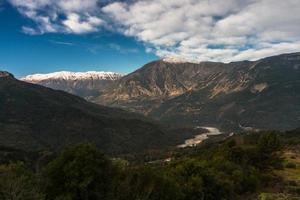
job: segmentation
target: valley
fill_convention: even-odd
[[[90,84],[90,79],[82,86],[83,90],[95,90],[97,95],[79,97],[61,90],[67,83],[56,82],[56,86],[29,83],[18,80],[8,72],[0,71],[0,175],[0,196],[6,197],[18,191],[10,189],[6,186],[17,182],[21,184],[22,197],[30,199],[47,195],[50,200],[69,196],[73,199],[84,199],[84,193],[88,194],[90,199],[124,200],[131,199],[168,199],[189,200],[193,198],[199,199],[261,199],[291,199],[299,197],[299,175],[298,148],[300,143],[299,130],[294,128],[300,126],[299,72],[297,66],[300,61],[300,53],[281,55],[252,62],[248,61],[228,64],[210,62],[199,64],[164,61],[155,61],[132,73],[111,81],[99,89]],[[83,81],[76,77],[70,83],[70,77],[62,80],[72,84]],[[76,181],[89,182],[84,186]],[[69,189],[69,181],[75,181]]]
[[[0,145],[7,147],[15,148],[28,151],[37,151],[47,149],[51,151],[58,151],[70,145],[81,143],[93,143],[105,153],[115,155],[140,152],[156,149],[161,149],[173,147],[182,142],[186,138],[192,135],[189,131],[182,133],[172,132],[164,125],[156,121],[138,114],[115,108],[111,108],[94,104],[87,101],[81,98],[59,90],[55,90],[38,85],[16,80],[12,74],[0,71]]]
[[[0,200],[300,200],[300,0],[63,0],[0,0]]]
[[[300,75],[300,53],[290,53],[269,57],[255,61],[244,61],[227,63],[211,62],[190,63],[185,61],[164,60],[154,61],[129,74],[111,81],[100,89],[90,84],[81,87],[81,91],[96,91],[95,96],[83,95],[83,97],[94,103],[124,109],[131,112],[135,112],[173,126],[181,125],[190,127],[203,126],[219,127],[223,131],[229,132],[236,131],[244,131],[244,127],[250,127],[254,130],[265,130],[270,129],[287,130],[299,127],[300,121],[300,83],[299,79]],[[57,82],[56,86],[46,85],[55,89],[66,86]]]

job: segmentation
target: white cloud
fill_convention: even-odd
[[[104,25],[104,22],[98,14],[97,10],[99,9],[97,6],[98,0],[9,0],[10,3],[17,8],[20,13],[36,22],[37,26],[36,28],[24,26],[22,29],[25,33],[34,34],[41,34],[51,32],[63,32],[79,34],[97,31],[100,26]]]
[[[283,1],[273,0],[159,0],[135,0],[125,1],[101,0],[9,0],[22,14],[36,22],[38,28],[23,26],[23,32],[30,34],[35,34],[49,32],[60,32],[80,34],[99,31],[100,28],[106,28],[112,31],[117,31],[125,35],[134,37],[145,44],[147,52],[153,52],[162,57],[172,56],[197,61],[207,60],[222,61],[226,62],[245,59],[255,59],[275,54],[296,51],[300,51],[299,45],[300,41],[300,0],[287,0]]]
[[[60,7],[64,10],[70,12],[82,11],[86,12],[89,11],[93,11],[97,6],[97,1],[95,0],[59,0],[61,1],[57,1],[58,6]]]
[[[265,57],[278,54],[287,53],[292,53],[300,50],[300,41],[297,42],[289,43],[282,42],[282,43],[275,44],[271,44],[267,43],[259,46],[261,46],[261,47],[249,49],[241,52],[235,55],[235,56],[228,59],[226,59],[231,61],[248,60],[256,60]]]
[[[48,41],[54,44],[62,45],[69,46],[77,46],[77,44],[70,42],[60,41],[54,40],[50,40]]]
[[[23,26],[22,29],[23,32],[30,35],[34,35],[38,34],[35,29],[31,28],[32,27]]]
[[[295,51],[300,51],[298,44],[300,41],[300,0],[287,0],[283,1],[273,0],[228,0],[224,1],[216,0],[141,0],[133,3],[123,3],[117,2],[109,4],[102,9],[115,23],[118,30],[127,35],[135,37],[148,45],[152,46],[151,51],[155,51],[160,56],[172,56],[199,61],[205,60],[224,61],[231,61],[241,59],[254,59],[279,53]]]
[[[67,17],[67,19],[62,22],[68,30],[69,32],[81,34],[79,33],[85,33],[97,31],[97,27],[102,24],[104,23],[101,19],[93,16],[89,16],[84,20],[80,19],[80,15],[79,15],[75,13],[70,13]]]

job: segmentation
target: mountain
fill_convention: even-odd
[[[216,72],[219,70],[219,66],[211,65],[211,63],[204,63],[204,67],[199,67],[199,64],[189,63],[184,63],[160,61],[155,61],[147,64],[136,71],[122,78],[111,85],[104,91],[102,95],[95,99],[96,102],[105,104],[129,107],[136,111],[140,111],[147,114],[153,110],[153,108],[168,99],[176,97],[196,87],[200,78],[204,80],[208,77],[210,72],[208,71],[206,66],[210,67],[210,70],[215,70]]]
[[[269,129],[285,130],[300,127],[300,53],[291,53],[270,57],[255,61],[246,61],[226,63],[210,62],[193,63],[183,62],[171,62],[162,60],[149,63],[136,71],[121,78],[107,87],[99,97],[92,100],[101,104],[126,108],[130,110],[142,113],[168,123],[192,126],[213,126],[218,127],[224,130],[233,131],[244,129],[246,130]]]
[[[90,97],[98,96],[103,88],[112,82],[122,77],[122,75],[114,72],[98,72],[94,71],[82,72],[73,72],[63,71],[61,72],[57,72],[46,74],[37,74],[29,75],[21,79],[22,80],[28,82],[37,84],[54,89],[61,90],[83,97],[87,99],[92,98]]]
[[[94,143],[105,152],[111,154],[116,154],[138,152],[151,149],[163,148],[179,144],[183,141],[182,135],[170,133],[157,123],[142,116],[122,110],[98,105],[89,102],[81,98],[59,90],[55,90],[38,85],[17,80],[9,72],[0,72],[0,146],[11,147],[24,150],[40,150],[45,149],[56,150],[60,149],[69,144],[88,142]]]

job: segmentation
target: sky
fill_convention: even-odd
[[[168,57],[187,60],[192,62],[209,61],[216,61],[227,62],[245,60],[254,60],[273,55],[300,51],[300,0],[294,0],[171,0],[60,0],[0,0],[0,70],[7,70],[19,77],[35,73],[45,73],[64,70],[71,71],[112,71],[124,73],[128,73],[140,67],[150,61]]]

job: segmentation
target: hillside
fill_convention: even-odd
[[[186,148],[180,151],[160,152],[162,158],[156,159],[153,151],[141,157],[132,154],[129,161],[126,157],[109,157],[105,155],[94,146],[89,144],[76,145],[55,153],[47,152],[26,152],[14,149],[0,148],[0,199],[9,199],[17,193],[19,199],[76,199],[133,200],[147,199],[152,200],[196,200],[200,199],[209,200],[223,199],[242,200],[298,200],[300,196],[300,163],[299,150],[300,134],[299,130],[285,132],[266,131],[257,133],[237,134],[223,141],[204,144],[194,148]]]
[[[161,61],[152,62],[147,64],[140,69],[122,78],[111,85],[98,97],[94,101],[100,104],[120,107],[142,113],[168,123],[175,124],[181,124],[193,126],[215,126],[226,130],[257,129],[271,129],[284,130],[296,128],[300,125],[300,53],[294,53],[270,57],[256,61],[245,61],[228,63],[202,62],[198,64],[194,63],[181,63]]]
[[[46,149],[55,150],[60,149],[70,144],[89,142],[95,143],[100,149],[109,154],[117,154],[134,152],[152,149],[163,148],[183,142],[182,136],[172,134],[164,130],[157,124],[139,115],[131,113],[118,109],[104,107],[90,103],[83,99],[64,92],[51,89],[41,86],[20,81],[16,79],[10,74],[6,72],[0,72],[0,145],[3,146],[26,150],[37,150]]]
[[[197,87],[200,82],[208,81],[211,71],[216,73],[223,67],[214,63],[202,63],[201,65],[192,63],[179,63],[160,61],[153,61],[132,73],[125,76],[108,87],[104,91],[102,95],[95,99],[95,102],[111,105],[124,106],[147,114],[155,107],[165,100],[173,98],[185,93]],[[136,102],[136,108],[134,107]],[[207,70],[209,67],[210,71]]]

